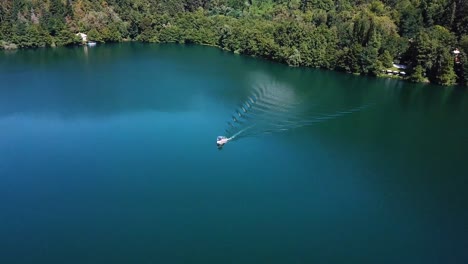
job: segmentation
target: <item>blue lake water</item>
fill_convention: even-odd
[[[232,54],[210,47],[127,43],[89,48],[57,48],[0,53],[0,263],[377,263],[468,263],[468,91],[462,88],[450,88],[355,76],[313,69],[299,69]],[[252,84],[259,80],[273,80],[317,111],[332,111],[370,104],[365,110],[312,125],[277,133],[247,137],[229,143],[221,150],[216,149],[215,138],[223,134],[234,111],[252,93]]]

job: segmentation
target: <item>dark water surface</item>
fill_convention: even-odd
[[[296,69],[255,59],[232,55],[213,48],[171,45],[148,45],[129,43],[86,48],[31,50],[0,54],[0,263],[338,263],[468,263],[468,92],[463,89],[410,84],[393,80],[373,79],[313,69]],[[324,109],[339,109],[372,103],[372,107],[361,112],[286,132],[245,138],[229,143],[221,151],[215,147],[215,137],[222,134],[233,111],[247,96],[258,76],[283,83],[294,94]]]

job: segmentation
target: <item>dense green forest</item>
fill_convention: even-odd
[[[202,44],[215,46],[237,53],[256,56],[297,66],[317,67],[373,76],[385,75],[384,69],[391,69],[393,62],[408,65],[407,79],[417,82],[428,81],[443,85],[468,84],[468,0],[462,0],[252,0],[106,0],[1,0],[0,5],[0,47],[5,49],[73,45],[80,44],[81,40],[75,33],[82,32],[88,34],[89,39],[98,42],[116,42],[131,40],[160,43],[169,42]],[[454,54],[454,49],[459,49],[461,54]]]

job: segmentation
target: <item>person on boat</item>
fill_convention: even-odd
[[[229,140],[229,139],[223,136],[218,136],[217,139],[217,146],[218,148],[222,148]]]

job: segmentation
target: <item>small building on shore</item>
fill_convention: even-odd
[[[403,64],[395,64],[394,62],[393,67],[394,67],[398,69],[407,69],[408,66]]]
[[[87,34],[81,33],[79,33],[75,34],[81,38],[83,43],[86,43],[88,41],[87,36]]]
[[[458,64],[460,63],[460,53],[461,53],[459,49],[457,47],[454,51],[453,49],[454,59],[455,57],[455,63]]]

